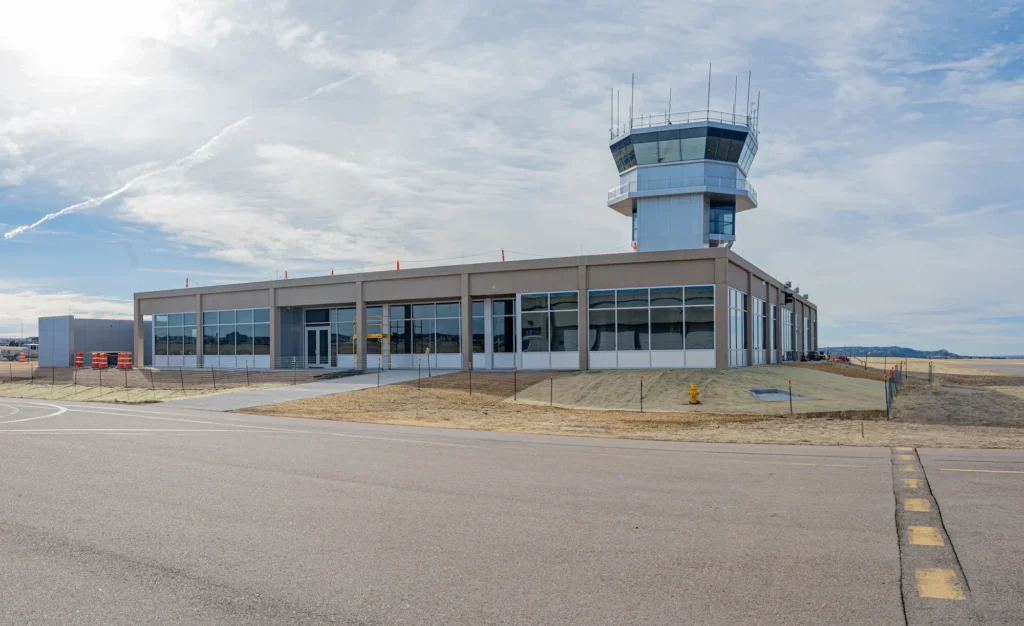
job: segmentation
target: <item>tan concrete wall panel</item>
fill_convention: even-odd
[[[388,302],[402,302],[418,300],[456,300],[460,299],[461,281],[460,275],[440,276],[374,281],[363,281],[364,298],[367,303]]]
[[[702,260],[667,262],[641,263],[622,265],[592,266],[588,267],[588,289],[597,289],[686,285],[700,284],[704,285],[715,284],[715,268],[714,259],[702,259]]]
[[[257,308],[267,308],[271,306],[269,289],[219,293],[207,293],[202,296],[203,307],[205,311]]]
[[[196,308],[196,298],[194,294],[177,296],[146,299],[139,299],[140,315],[151,315],[161,313],[195,312]]]
[[[743,268],[731,262],[728,264],[727,277],[728,285],[742,292],[746,293],[748,288],[748,272]]]
[[[508,272],[490,272],[470,275],[470,293],[472,297],[496,296],[523,293],[554,291],[577,291],[577,267],[572,267],[561,268],[512,271]]]
[[[290,307],[300,307],[354,304],[356,300],[356,294],[355,283],[336,283],[332,284],[285,287],[279,287],[275,289],[277,302],[277,306]]]

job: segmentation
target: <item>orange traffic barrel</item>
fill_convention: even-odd
[[[26,353],[24,352],[20,352],[18,358],[19,362],[24,363],[27,361]]]
[[[92,352],[92,369],[108,369],[107,358],[107,354],[104,352]]]
[[[74,368],[84,368],[84,353],[80,352],[75,353]]]
[[[130,370],[133,366],[132,353],[130,352],[119,352],[117,365],[118,369],[126,369]]]

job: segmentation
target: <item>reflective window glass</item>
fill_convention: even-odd
[[[416,354],[423,354],[429,349],[431,353],[436,353],[434,342],[434,319],[419,319],[412,322],[413,336],[413,352]]]
[[[687,305],[695,305],[714,304],[714,286],[695,286],[695,287],[685,287],[685,296]]]
[[[217,325],[211,326],[204,326],[203,332],[204,334],[204,343],[203,355],[216,356],[218,352]]]
[[[305,324],[328,324],[330,320],[329,317],[329,309],[309,309],[305,311]],[[236,320],[241,322],[241,317]]]
[[[366,313],[368,317],[381,317],[383,314],[383,306],[370,306],[366,308]]]
[[[511,353],[515,352],[515,320],[514,316],[493,317],[493,353]]]
[[[649,326],[648,319],[649,309],[617,310],[617,345],[619,351],[647,350],[649,346]]]
[[[390,322],[390,346],[392,354],[412,354],[412,320],[392,318]]]
[[[485,353],[486,348],[485,333],[485,317],[474,317],[472,320],[472,349],[474,353],[479,354]]]
[[[187,326],[183,328],[183,354],[186,356],[196,356],[197,330],[195,326]]]
[[[621,308],[628,307],[648,307],[648,289],[621,289],[616,290],[617,298],[617,307]]]
[[[235,355],[235,339],[236,337],[234,325],[222,325],[219,326],[219,351],[220,355]]]
[[[235,310],[224,310],[219,312],[219,324],[235,324]]]
[[[411,307],[408,305],[391,305],[389,308],[389,316],[391,320],[411,319],[410,311]]]
[[[536,311],[544,311],[548,309],[548,294],[526,294],[521,297],[521,306],[523,312]]]
[[[506,300],[496,300],[492,301],[492,313],[494,316],[507,315],[514,315],[514,300],[508,299]]]
[[[685,349],[689,350],[698,349],[714,349],[714,307],[708,306],[706,307],[686,307],[685,312]]]
[[[702,136],[701,137],[685,138],[681,140],[681,160],[685,161],[692,160],[699,160],[704,158],[706,142],[706,138]]]
[[[270,355],[270,323],[258,323],[253,326],[254,350],[253,355]]]
[[[573,310],[578,308],[578,300],[576,292],[563,292],[561,293],[552,293],[550,296],[550,310]]]
[[[253,323],[253,311],[249,309],[245,309],[241,310],[236,310],[236,323],[240,324],[245,323]]]
[[[461,335],[460,322],[459,318],[441,318],[436,321],[436,352],[440,354],[458,354],[460,351],[460,339]]]
[[[433,319],[436,315],[434,304],[417,304],[412,306],[412,315],[413,319]]]
[[[589,308],[594,309],[609,309],[615,307],[615,290],[600,290],[598,291],[589,291]]]
[[[485,301],[472,301],[471,312],[472,317],[481,317],[481,318],[485,316]]]
[[[168,327],[168,355],[175,356],[180,356],[183,352],[183,334],[182,327],[178,326],[176,327]],[[171,319],[175,318],[172,314]]]
[[[555,311],[551,314],[551,352],[569,352],[578,351],[579,347],[578,340],[579,336],[578,317],[578,311]]]
[[[659,162],[672,162],[680,160],[680,140],[678,131],[663,131],[658,133],[659,138],[658,147],[658,152]]]
[[[262,308],[260,309],[255,309],[253,313],[254,315],[254,323],[270,323],[270,308]]]
[[[652,288],[650,291],[650,305],[653,307],[668,306],[681,306],[683,303],[683,287],[665,287],[663,288]]]
[[[719,145],[719,138],[710,136],[707,139],[706,148],[704,158],[709,159],[715,159],[718,149]]]
[[[180,313],[168,314],[168,326],[177,327],[183,325],[183,315]]]
[[[658,150],[657,133],[648,133],[634,138],[634,143],[633,147],[636,161],[638,165],[646,165],[658,163]]]
[[[441,318],[453,318],[461,316],[461,307],[460,303],[438,303],[436,306],[436,317]]]
[[[523,352],[545,352],[549,351],[548,333],[548,313],[523,313],[521,317],[522,330]]]
[[[660,309],[656,308],[651,310],[651,350],[683,350],[683,308],[666,308]]]
[[[615,310],[596,310],[589,313],[589,328],[588,343],[590,351],[614,351],[616,346],[615,335]]]
[[[183,326],[196,326],[196,313],[183,313]]]
[[[355,309],[353,308],[337,309],[337,323],[342,326],[346,326],[351,327],[355,320]],[[341,332],[346,332],[351,331],[351,328],[345,329],[344,327]]]
[[[165,327],[158,327],[154,329],[154,355],[159,356],[167,356],[168,352],[167,351],[168,329]]]
[[[732,162],[737,163],[744,144],[740,141],[733,140],[731,143],[730,148],[726,157],[725,160]]]
[[[253,355],[253,324],[238,324],[236,327],[236,354],[241,355]]]
[[[216,325],[218,322],[218,316],[217,312],[204,312],[203,316],[203,320],[204,326],[212,325]]]
[[[166,327],[168,324],[168,314],[158,314],[153,316],[153,323],[154,327]]]

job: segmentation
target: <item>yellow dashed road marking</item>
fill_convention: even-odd
[[[898,459],[902,461],[914,461],[915,459],[914,455],[908,454],[900,454],[902,455],[898,455]]]
[[[913,465],[906,465],[901,467],[901,471],[906,472],[915,472],[917,468]]]
[[[896,447],[896,450],[902,452],[906,452],[914,450],[910,447]]]
[[[908,498],[904,500],[904,507],[906,511],[917,512],[930,512],[931,509],[929,501],[921,498]]]
[[[936,527],[928,526],[908,526],[908,531],[909,543],[913,545],[932,546],[945,546],[940,532]]]
[[[957,580],[955,572],[949,569],[925,568],[916,568],[916,581],[920,597],[953,600],[964,600],[964,594]]]
[[[920,487],[920,483],[919,479],[904,478],[903,481],[903,485],[905,488],[916,489]]]

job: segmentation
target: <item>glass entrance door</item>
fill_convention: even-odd
[[[329,367],[330,363],[329,338],[329,328],[307,328],[306,355],[307,367],[316,368],[322,368]]]

